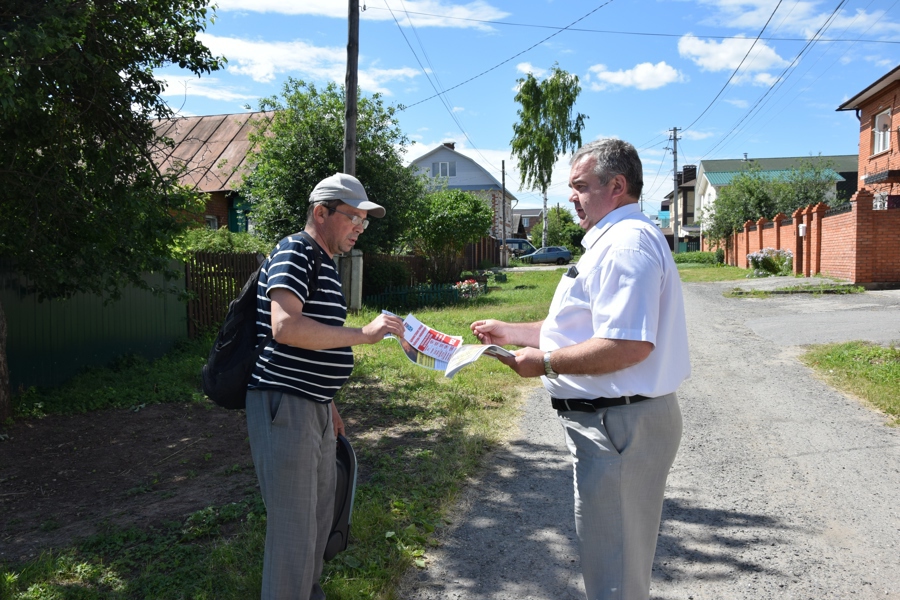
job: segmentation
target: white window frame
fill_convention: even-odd
[[[218,218],[214,215],[205,215],[204,219],[207,227],[212,230],[218,230]]]
[[[891,110],[888,109],[874,116],[873,123],[872,155],[890,150],[891,143]]]

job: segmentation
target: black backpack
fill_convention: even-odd
[[[202,390],[214,403],[227,409],[244,409],[246,405],[246,393],[257,359],[272,337],[269,333],[259,342],[257,336],[257,285],[263,262],[244,285],[236,299],[230,303],[226,316],[210,352],[207,362],[202,369]],[[306,231],[299,233],[314,246],[314,275],[308,283],[308,300],[317,292],[317,282],[321,263],[320,248]]]
[[[336,478],[335,503],[332,527],[325,550],[324,561],[330,561],[340,552],[345,550],[348,544],[357,477],[357,460],[352,447],[349,442],[343,435],[339,435],[337,439],[336,458]]]

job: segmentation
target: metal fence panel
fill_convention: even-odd
[[[125,288],[119,300],[105,305],[102,297],[88,294],[78,294],[67,300],[38,301],[37,295],[26,293],[26,282],[17,275],[4,269],[0,273],[0,296],[8,327],[7,352],[11,386],[14,392],[23,387],[59,385],[86,367],[104,365],[120,355],[131,353],[155,359],[170,350],[176,340],[187,337],[187,323],[185,305],[175,294],[158,294],[131,287]],[[184,279],[165,283],[161,275],[148,275],[147,280],[152,286],[161,287],[165,284],[184,290]]]

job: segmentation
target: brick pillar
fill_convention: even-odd
[[[812,207],[811,211],[813,222],[812,227],[814,231],[811,242],[816,246],[812,257],[812,270],[814,274],[820,274],[821,270],[822,239],[823,219],[828,208],[828,204],[820,203]]]
[[[741,257],[739,257],[739,262],[743,260],[743,268],[749,268],[749,263],[747,256],[750,252],[750,235],[749,228],[754,224],[752,220],[747,220],[744,224],[743,238],[744,242],[744,247],[743,252]]]
[[[812,257],[813,250],[812,241],[813,236],[812,231],[812,216],[814,207],[810,205],[803,210],[804,218],[804,222],[806,225],[806,233],[804,241],[804,277],[811,277]]]
[[[857,191],[850,200],[853,207],[852,212],[854,216],[854,231],[851,237],[853,248],[847,249],[855,254],[853,277],[851,279],[853,283],[871,283],[874,279],[874,268],[873,263],[877,249],[873,231],[873,222],[875,215],[872,209],[874,198],[873,192],[864,188]]]
[[[763,232],[764,225],[769,221],[764,217],[762,217],[756,221],[757,229],[757,250],[761,250],[763,247]]]
[[[800,226],[803,222],[803,208],[797,208],[792,214],[794,226],[793,254],[794,252],[793,270],[796,275],[802,274],[804,261],[803,245],[804,239],[800,237]]]
[[[774,224],[775,240],[775,249],[778,250],[782,249],[781,240],[781,230],[782,222],[787,216],[783,213],[780,212],[774,216],[772,220]]]

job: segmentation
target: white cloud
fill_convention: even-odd
[[[671,83],[684,81],[683,75],[663,61],[654,65],[648,62],[639,64],[628,70],[611,71],[604,65],[600,64],[590,67],[587,79],[590,83],[592,90],[599,91],[606,89],[612,86],[631,87],[641,90],[646,90],[659,88]]]
[[[402,26],[429,27],[464,28],[492,31],[493,27],[483,21],[499,20],[511,15],[482,0],[477,0],[464,4],[458,4],[441,0],[409,0],[401,4],[393,1],[388,11],[388,4],[382,0],[368,0],[365,11],[361,11],[361,20],[393,21],[395,17]],[[347,19],[347,3],[335,0],[218,0],[217,7],[220,12],[236,11],[318,16],[343,19]]]
[[[738,108],[742,109],[746,108],[750,105],[746,100],[738,99],[726,99],[724,101]]]
[[[462,112],[465,110],[463,107],[459,107],[455,106],[451,109],[453,113],[457,113]]]
[[[700,4],[708,8],[708,17],[700,23],[758,32],[769,19],[777,3],[776,0],[698,0]],[[767,31],[772,32],[800,34],[810,38],[829,18],[833,10],[833,3],[820,0],[808,0],[783,4],[778,10]],[[864,9],[857,9],[854,13],[840,11],[833,22],[829,31],[838,32],[845,30],[888,36],[900,33],[900,23],[889,21],[884,10],[877,10],[869,13]]]
[[[342,47],[318,47],[302,41],[280,42],[251,41],[238,38],[216,36],[209,34],[198,34],[199,39],[215,54],[225,55],[228,60],[227,70],[233,74],[249,76],[255,81],[264,83],[273,81],[277,74],[288,73],[325,81],[344,82],[346,70],[346,50]],[[366,92],[378,92],[389,96],[392,92],[384,86],[387,82],[411,79],[419,75],[420,71],[410,68],[389,69],[361,68],[358,74],[359,87]]]
[[[162,95],[166,97],[172,97],[197,96],[226,101],[257,100],[257,96],[243,93],[236,91],[232,87],[221,84],[217,78],[211,77],[198,78],[194,76],[171,76],[161,75],[159,80],[164,82],[165,90]]]
[[[694,62],[704,70],[711,71],[735,70],[751,47],[750,55],[742,66],[739,75],[753,72],[766,71],[772,69],[786,66],[789,62],[781,58],[774,49],[761,40],[753,47],[753,40],[742,37],[718,41],[714,40],[703,40],[691,34],[687,34],[680,39],[678,45],[679,54],[683,57],[688,58]]]
[[[547,72],[547,70],[535,67],[530,63],[528,62],[524,62],[516,65],[516,70],[520,73],[524,75],[530,73],[537,78],[543,77]]]
[[[691,140],[701,140],[709,138],[715,135],[713,132],[706,132],[693,130],[689,130],[682,132],[682,136],[686,139]]]

